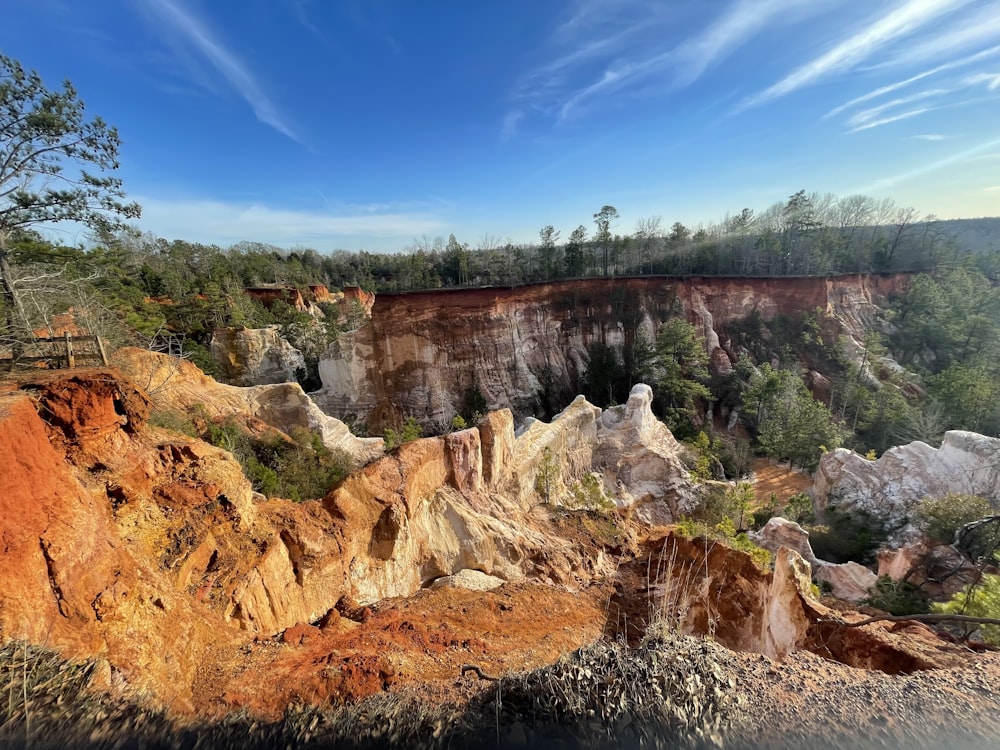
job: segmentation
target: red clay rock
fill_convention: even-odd
[[[538,423],[522,452],[506,414],[455,438],[418,440],[354,473],[320,503],[256,502],[235,461],[222,450],[142,423],[141,394],[110,371],[39,374],[20,386],[38,397],[7,391],[0,398],[0,463],[5,472],[0,502],[0,638],[23,637],[74,656],[102,655],[111,664],[113,683],[134,687],[172,710],[212,712],[241,705],[275,716],[291,702],[349,701],[379,691],[436,679],[441,690],[454,690],[459,665],[472,662],[493,674],[540,666],[604,633],[636,638],[651,614],[676,612],[685,630],[713,634],[723,643],[777,654],[801,645],[858,665],[904,670],[940,664],[938,646],[874,626],[842,633],[806,595],[793,557],[781,558],[775,575],[758,571],[748,557],[720,545],[655,536],[641,551],[631,544],[637,529],[618,515],[590,518],[534,505],[523,509],[518,485],[503,494],[503,465],[527,483],[537,469],[529,459],[546,445],[568,450],[567,466],[580,466],[593,444],[580,430],[596,429],[594,407],[579,402],[555,426]],[[509,581],[493,591],[419,590],[432,579],[472,568]],[[618,595],[593,582],[610,579],[617,569]],[[479,461],[491,468],[476,488]],[[476,459],[476,434],[488,457]],[[56,415],[49,425],[39,415]]]
[[[756,311],[765,322],[779,314],[814,313],[819,308],[830,331],[859,343],[877,313],[875,302],[904,289],[909,276],[850,275],[831,278],[760,279],[691,277],[683,279],[644,278],[571,280],[516,287],[378,295],[368,324],[341,337],[319,362],[323,388],[313,396],[328,414],[354,414],[374,429],[391,425],[410,415],[422,421],[446,423],[460,410],[468,387],[477,385],[491,409],[511,408],[520,418],[537,412],[539,393],[554,387],[563,403],[579,392],[588,359],[587,348],[594,340],[619,348],[641,330],[652,341],[656,328],[679,302],[687,318],[704,334],[715,371],[727,372],[736,353],[726,350],[726,326]]]

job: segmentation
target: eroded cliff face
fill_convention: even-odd
[[[297,503],[256,497],[230,453],[147,423],[150,395],[116,370],[26,374],[0,391],[0,458],[5,480],[0,500],[0,640],[21,638],[75,656],[101,656],[109,665],[103,686],[138,690],[173,711],[220,711],[245,706],[279,715],[289,703],[356,698],[429,675],[452,682],[461,664],[474,660],[490,671],[539,666],[601,634],[634,636],[608,608],[613,583],[619,605],[634,629],[638,612],[668,614],[684,632],[714,635],[729,646],[780,656],[798,647],[829,648],[828,612],[806,596],[807,565],[794,553],[780,551],[774,574],[758,570],[747,555],[717,544],[676,538],[639,520],[668,518],[690,506],[697,490],[687,480],[672,435],[651,417],[649,388],[636,385],[626,405],[603,412],[579,398],[550,423],[531,422],[516,434],[510,411],[494,412],[473,428],[442,437],[414,441],[356,471],[320,501]],[[575,482],[594,474],[620,512],[593,514],[568,507]],[[838,658],[850,663],[860,653],[890,665],[899,661],[900,648],[869,632],[859,633]],[[470,570],[504,582],[489,593],[431,587],[441,577],[482,579]],[[205,401],[220,413],[251,404],[228,389]],[[540,499],[536,480],[545,466],[555,468],[549,502]],[[176,399],[197,395],[194,377],[180,377],[174,385]],[[154,356],[145,373],[155,375],[165,363]]]
[[[489,289],[379,296],[375,301],[370,322],[331,345],[319,364],[323,387],[313,396],[326,412],[340,416],[351,414],[377,427],[408,416],[445,425],[461,408],[468,388],[478,386],[491,408],[511,408],[518,417],[537,413],[543,392],[564,402],[578,391],[587,363],[587,346],[596,340],[617,348],[630,343],[639,330],[651,341],[657,328],[679,305],[684,315],[703,332],[715,372],[728,372],[735,354],[731,349],[726,326],[756,311],[766,321],[777,315],[819,311],[851,341],[860,342],[878,312],[878,301],[905,288],[907,277],[854,275],[831,278],[785,279],[732,279],[724,278],[583,280],[551,283],[510,289]]]
[[[215,329],[210,344],[212,354],[220,366],[222,380],[228,383],[241,386],[295,382],[299,373],[305,371],[306,366],[303,354],[281,336],[279,325],[255,329],[243,328]]]
[[[272,325],[259,328],[215,328],[210,343],[211,354],[218,364],[220,379],[227,384],[243,386],[296,382],[307,370],[305,355],[282,336],[281,325]],[[246,289],[248,296],[269,308],[280,300],[290,305],[299,311],[313,316],[318,327],[332,315],[339,330],[353,331],[370,318],[375,295],[355,286],[331,293],[324,285],[313,285],[299,289],[293,286],[277,285],[270,287]]]
[[[211,416],[241,415],[254,417],[277,429],[287,433],[296,428],[305,428],[320,435],[327,449],[344,451],[359,464],[364,464],[383,453],[382,438],[357,438],[344,423],[325,414],[305,393],[297,383],[280,383],[247,387],[239,387],[219,383],[188,361],[136,348],[126,347],[115,352],[114,362],[159,406],[186,411],[197,405]]]
[[[217,516],[220,523],[252,523],[251,496],[237,464],[204,444],[191,451],[169,441],[139,452],[133,448],[144,419],[145,403],[141,392],[106,375],[34,384],[24,393],[7,394],[0,406],[0,459],[4,468],[4,486],[0,496],[0,581],[0,633],[5,639],[22,638],[79,657],[102,656],[112,664],[111,683],[151,689],[158,699],[182,709],[191,705],[191,684],[209,646],[228,647],[236,634],[187,594],[175,576],[183,549],[173,549],[171,535],[181,508],[195,508],[204,516]],[[131,502],[139,496],[156,518],[129,519]],[[210,513],[205,508],[214,502],[216,510]]]
[[[684,504],[685,479],[665,475],[682,469],[670,436],[649,427],[649,391],[640,386],[610,425],[599,426],[600,411],[579,398],[553,424],[536,423],[516,437],[510,411],[492,412],[478,426],[443,437],[417,440],[353,473],[322,501],[300,503],[256,498],[232,455],[206,443],[146,424],[151,397],[116,371],[90,370],[27,376],[0,403],[0,459],[5,467],[5,491],[0,494],[0,635],[50,645],[74,656],[104,655],[119,683],[141,688],[178,708],[192,707],[199,674],[253,635],[270,635],[330,617],[340,603],[349,608],[416,593],[441,577],[475,570],[507,581],[532,580],[575,591],[613,573],[614,558],[559,531],[561,493],[542,506],[533,488],[545,448],[550,450],[562,488],[593,469],[605,474],[609,489],[632,486],[620,460],[611,464],[601,459],[601,436],[637,456],[655,456],[675,507]],[[176,367],[168,381],[173,404],[200,395],[203,404],[221,414],[262,404],[252,392],[198,381],[183,363],[170,363],[158,355],[133,350],[122,354],[164,394],[161,367]],[[633,533],[623,528],[614,543],[626,551]],[[668,516],[667,497],[646,492],[645,504],[663,503]],[[636,488],[616,501],[630,504],[640,493]]]

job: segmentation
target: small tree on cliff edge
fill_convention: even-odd
[[[23,317],[15,279],[12,274],[9,240],[18,233],[43,224],[62,221],[75,221],[104,234],[122,228],[124,220],[140,216],[138,203],[125,203],[120,179],[108,174],[118,168],[119,137],[115,128],[109,126],[99,117],[86,120],[83,102],[70,82],[65,80],[61,90],[48,91],[36,71],[26,72],[16,60],[0,54],[0,280],[6,312],[5,327],[8,333],[18,318]]]

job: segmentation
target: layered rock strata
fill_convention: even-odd
[[[448,436],[414,441],[354,472],[321,501],[297,503],[256,497],[230,453],[147,422],[149,394],[112,370],[27,375],[0,394],[0,465],[5,466],[0,518],[0,639],[22,638],[76,656],[101,656],[109,663],[107,685],[135,689],[177,712],[205,705],[207,692],[221,705],[256,705],[281,696],[320,699],[371,694],[402,674],[381,655],[355,659],[362,633],[432,650],[453,662],[489,653],[482,640],[452,638],[445,619],[432,629],[419,602],[454,603],[456,618],[479,603],[536,613],[539,634],[565,630],[565,611],[577,595],[586,604],[587,632],[615,632],[607,607],[598,607],[593,583],[615,581],[631,628],[654,610],[670,615],[684,632],[716,635],[723,643],[779,656],[801,646],[830,649],[831,639],[816,631],[826,611],[806,597],[804,564],[795,553],[780,552],[774,574],[757,569],[747,555],[706,540],[684,540],[654,532],[655,542],[639,542],[651,529],[626,517],[668,518],[691,505],[696,489],[686,482],[671,435],[650,417],[648,388],[637,386],[625,406],[603,413],[580,398],[551,423],[533,422],[516,435],[510,411],[492,412],[477,426]],[[239,677],[248,663],[270,664],[278,647],[295,666],[288,679],[307,674],[317,692],[296,693],[268,678]],[[605,497],[626,512],[601,515],[573,509],[575,482],[596,475]],[[890,661],[898,651],[863,632],[852,637],[856,652]],[[221,412],[249,402],[208,383],[205,402]],[[406,597],[416,615],[404,621],[377,605],[390,597]],[[543,503],[537,491],[538,473],[547,466],[556,467],[556,491]],[[517,647],[557,659],[554,643],[580,643],[565,635]],[[170,386],[177,400],[197,395],[196,379],[182,377]],[[154,357],[145,381],[163,389],[161,360]],[[455,593],[448,583],[490,588],[503,581],[495,591]],[[339,644],[336,651],[316,652],[324,638]],[[587,532],[587,523],[599,523],[603,543]],[[378,622],[396,630],[378,635]],[[448,577],[435,591],[420,591]],[[493,664],[511,668],[500,654]],[[548,613],[545,602],[564,608]]]
[[[239,328],[214,330],[210,345],[211,353],[220,366],[222,380],[233,385],[246,386],[292,382],[296,382],[299,374],[305,371],[306,366],[303,354],[282,337],[279,326],[269,326],[260,329]]]
[[[448,575],[464,581],[481,574],[507,581],[528,578],[576,589],[613,572],[614,560],[557,533],[553,514],[568,495],[560,493],[543,505],[533,488],[545,449],[553,458],[562,488],[595,469],[607,479],[609,495],[619,486],[632,489],[615,501],[684,506],[685,481],[666,474],[682,468],[670,451],[677,448],[668,432],[650,423],[648,388],[641,387],[610,424],[599,424],[600,411],[579,398],[550,424],[535,422],[516,437],[510,411],[492,412],[477,426],[445,437],[414,440],[349,476],[321,502],[259,501],[230,454],[200,441],[145,424],[151,403],[146,392],[111,370],[42,375],[3,397],[0,407],[0,456],[8,470],[0,500],[3,544],[0,553],[0,634],[54,646],[71,655],[104,654],[123,684],[143,687],[180,708],[190,704],[198,669],[210,649],[233,649],[251,634],[272,634],[329,616],[340,602],[359,607],[393,596],[408,596]],[[188,365],[140,352],[123,353],[146,364],[146,382],[178,405],[190,397],[217,413],[270,403],[255,389],[228,388],[193,376]],[[661,470],[665,489],[655,493],[633,481],[620,457],[613,465],[601,458],[600,436],[647,464],[644,477]]]
[[[595,279],[548,283],[515,288],[381,295],[375,301],[370,322],[342,337],[325,352],[319,366],[323,387],[313,396],[326,412],[343,417],[350,414],[374,427],[390,425],[410,415],[424,422],[448,423],[462,408],[467,390],[478,388],[492,409],[508,407],[519,417],[540,413],[543,400],[565,403],[580,387],[588,362],[588,345],[597,341],[616,348],[629,347],[640,332],[651,342],[661,322],[680,311],[704,335],[714,371],[727,373],[734,357],[727,326],[756,312],[765,322],[780,314],[820,313],[824,324],[857,348],[877,315],[879,300],[906,287],[907,276],[851,276],[831,278],[784,279],[686,278]]]

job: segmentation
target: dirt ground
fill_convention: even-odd
[[[198,713],[217,714],[243,708],[274,718],[291,703],[332,704],[355,701],[381,691],[417,688],[433,700],[465,701],[479,686],[476,676],[460,677],[463,665],[474,665],[488,676],[526,671],[552,663],[561,656],[597,639],[603,632],[610,591],[609,587],[595,587],[579,592],[523,581],[485,592],[453,588],[426,590],[406,599],[384,600],[376,605],[331,614],[319,627],[300,625],[290,629],[279,639],[261,639],[246,649],[240,663],[207,668],[196,691],[202,697]]]
[[[752,464],[752,469],[754,477],[753,484],[759,503],[766,505],[772,493],[777,497],[778,501],[785,502],[793,495],[807,491],[812,485],[812,478],[800,471],[791,469],[786,464],[774,462],[766,458],[755,458]]]
[[[243,707],[264,718],[277,719],[287,704],[335,705],[353,702],[384,691],[414,695],[429,705],[465,705],[493,684],[471,672],[462,676],[462,666],[477,666],[486,677],[527,671],[555,662],[559,656],[596,640],[605,628],[610,591],[600,586],[578,593],[538,584],[519,582],[488,593],[446,588],[329,617],[322,627],[296,626],[279,639],[263,639],[247,647],[239,663],[202,675],[200,715],[220,715]],[[897,674],[851,667],[807,651],[796,652],[779,662],[757,653],[729,651],[724,663],[734,679],[738,709],[732,712],[723,747],[739,748],[975,748],[1000,747],[1000,652],[976,653],[955,645],[942,661],[942,642],[925,626],[881,623],[868,626],[917,644],[925,641],[927,656],[952,666]]]

